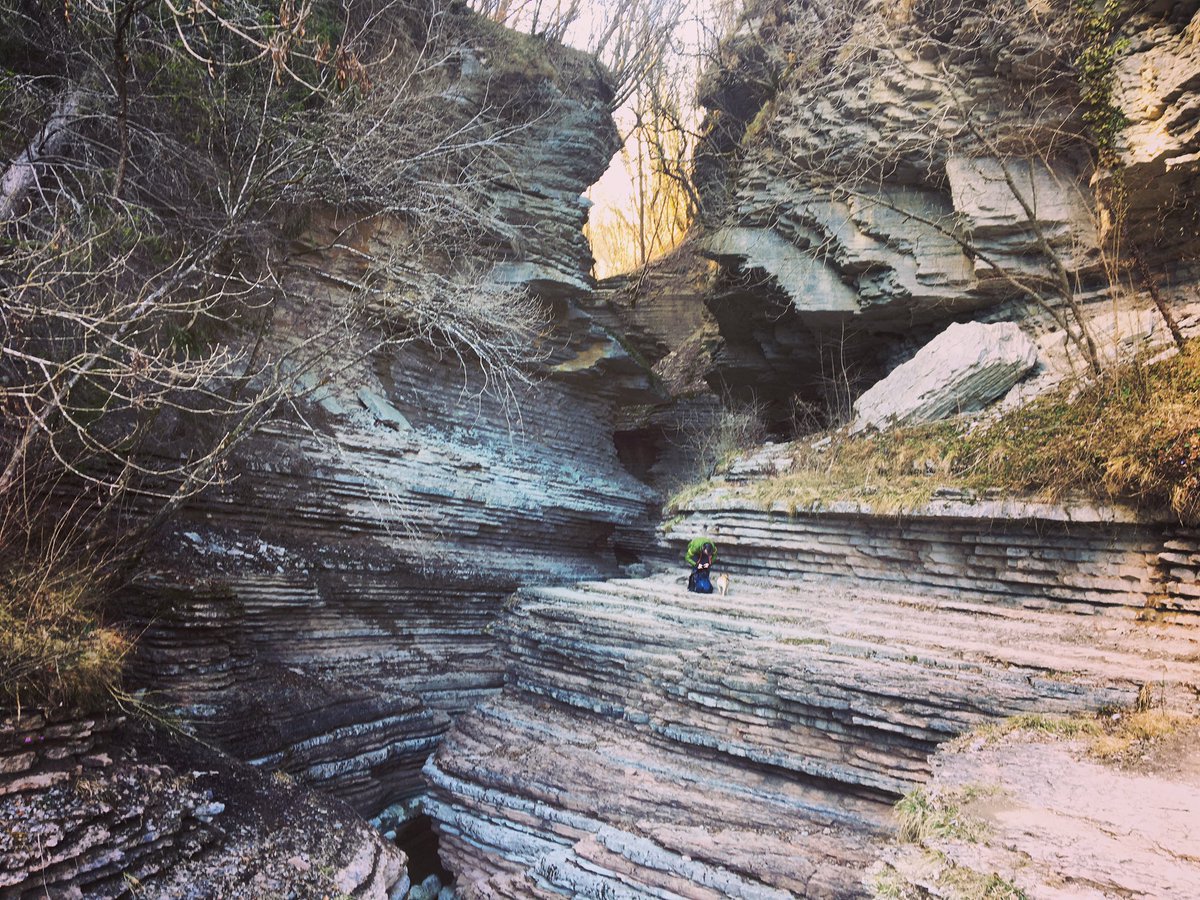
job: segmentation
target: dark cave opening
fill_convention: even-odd
[[[454,876],[442,863],[438,851],[438,838],[431,819],[428,815],[421,814],[399,825],[396,830],[395,844],[408,856],[408,874],[413,885],[420,884],[431,875],[435,875],[443,886],[453,884]]]
[[[626,470],[641,481],[649,483],[652,477],[651,472],[658,462],[662,452],[663,435],[661,429],[652,427],[618,431],[614,432],[613,439],[619,460]]]

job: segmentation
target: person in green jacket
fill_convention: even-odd
[[[715,543],[711,537],[701,536],[690,541],[685,556],[685,560],[693,569],[688,582],[688,590],[693,592],[712,593],[713,589],[710,577],[710,570],[716,554]]]
[[[689,566],[695,567],[700,560],[701,553],[707,547],[709,551],[709,564],[715,559],[715,542],[711,537],[705,536],[700,536],[691,540],[688,545],[685,556],[685,560]]]

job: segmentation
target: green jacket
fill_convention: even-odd
[[[716,559],[715,540],[707,536],[701,536],[695,538],[689,542],[685,556],[685,560],[689,566],[695,566],[705,543],[713,545],[712,560]]]

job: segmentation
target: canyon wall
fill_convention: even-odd
[[[1192,531],[1113,508],[1004,503],[947,494],[902,519],[862,506],[773,509],[721,490],[695,498],[656,536],[657,484],[687,461],[679,436],[712,413],[710,385],[767,401],[822,396],[831,379],[871,381],[953,319],[1015,319],[1037,339],[1046,376],[1080,363],[1054,316],[1012,285],[1041,283],[1060,262],[1100,336],[1156,347],[1165,334],[1141,289],[1113,292],[1099,251],[1108,225],[1094,204],[1092,156],[1067,93],[1039,93],[1052,153],[992,152],[970,129],[976,115],[1015,134],[1031,126],[1011,89],[1062,62],[1032,31],[1007,44],[970,16],[939,19],[938,4],[860,6],[886,27],[863,55],[848,20],[834,46],[812,44],[805,3],[776,2],[751,11],[728,41],[705,90],[714,114],[698,167],[706,214],[686,251],[645,274],[592,289],[580,196],[617,150],[603,73],[581,55],[503,61],[464,40],[446,107],[466,116],[500,87],[532,103],[485,189],[489,228],[459,254],[413,252],[407,223],[312,208],[293,239],[288,302],[275,310],[269,342],[332,342],[319,371],[297,371],[290,401],[240,449],[224,479],[163,526],[117,606],[137,640],[128,696],[216,748],[187,750],[118,720],[12,718],[0,730],[0,804],[37,827],[3,835],[0,894],[35,893],[43,880],[92,896],[145,895],[259,896],[272,890],[404,895],[406,859],[388,842],[421,812],[435,820],[443,860],[467,896],[728,897],[855,896],[892,833],[891,803],[931,774],[930,754],[952,737],[1019,712],[1073,713],[1131,704],[1153,682],[1177,709],[1196,711],[1199,537]],[[1196,329],[1194,243],[1196,4],[1149,4],[1127,21],[1113,79],[1131,234],[1149,235],[1142,257],[1186,334]],[[366,257],[399,256],[414,285],[452,282],[460,292],[528,291],[549,322],[514,378],[431,333],[332,335],[361,312]],[[734,584],[728,597],[687,595],[683,573],[605,581],[640,563],[678,566],[684,539],[713,533]],[[1010,178],[1039,200],[1032,216],[1013,207]],[[933,15],[952,60],[921,42]],[[829,186],[849,171],[867,176],[852,191]],[[834,84],[813,76],[845,55]],[[665,390],[689,400],[664,408]]]
[[[504,666],[491,625],[516,586],[617,575],[650,541],[655,494],[623,464],[614,441],[618,407],[661,399],[647,369],[623,343],[592,297],[583,194],[618,148],[606,75],[590,56],[501,30],[458,9],[459,45],[441,61],[455,73],[444,93],[444,116],[477,122],[499,115],[487,145],[493,163],[478,199],[483,230],[453,254],[437,243],[427,249],[410,221],[318,206],[298,213],[281,278],[286,288],[262,338],[268,352],[318,360],[291,373],[285,402],[240,448],[217,484],[164,523],[113,607],[137,643],[124,682],[133,711],[167,723],[144,730],[112,718],[5,721],[1,790],[12,814],[29,813],[30,831],[5,838],[0,894],[20,896],[46,881],[84,896],[192,896],[238,896],[346,894],[365,897],[405,896],[405,856],[390,842],[418,812],[419,770],[453,718],[500,688]],[[496,300],[533,305],[535,326],[510,366],[455,340],[455,309],[490,308],[494,317],[519,314]],[[151,734],[174,729],[269,773],[261,775],[218,753],[199,761]],[[192,453],[197,424],[163,419],[161,453]],[[390,260],[384,291],[369,261]],[[468,321],[486,337],[505,322]],[[428,326],[422,301],[447,314]],[[410,318],[370,304],[392,301]]]
[[[860,508],[787,512],[711,495],[691,501],[661,540],[678,574],[519,591],[501,625],[508,667],[504,691],[458,721],[425,770],[431,793],[425,805],[437,823],[443,856],[472,896],[848,897],[872,894],[871,869],[894,832],[891,804],[929,777],[933,750],[957,735],[1016,714],[1066,714],[1132,706],[1150,685],[1175,712],[1194,714],[1197,707],[1197,536],[1116,511],[1052,506],[1022,508],[944,499],[901,520]],[[718,568],[733,575],[727,596],[687,594],[682,554],[686,539],[702,532],[716,538]]]
[[[179,712],[199,735],[241,758],[284,771],[374,817],[419,793],[417,772],[450,720],[498,688],[503,670],[489,624],[515,585],[614,575],[649,535],[653,493],[622,466],[613,439],[616,405],[657,399],[647,373],[588,308],[590,254],[580,231],[587,209],[580,195],[600,174],[617,146],[601,71],[584,55],[562,50],[572,78],[506,71],[503,88],[538,101],[519,112],[530,119],[500,146],[506,165],[486,196],[497,232],[455,258],[414,256],[405,263],[430,285],[456,271],[477,271],[476,290],[529,290],[549,322],[528,362],[508,380],[453,343],[432,346],[418,335],[376,350],[374,331],[338,346],[318,371],[302,374],[298,399],[244,445],[226,486],[206,493],[172,522],[142,566],[126,603],[140,633],[133,683]],[[276,312],[275,331],[281,341],[311,339],[353,310],[366,259],[406,245],[403,223],[316,212],[298,243],[288,291],[302,302]],[[480,98],[499,89],[480,53],[453,88],[456,98]],[[514,227],[520,243],[502,239]]]
[[[1038,341],[1045,384],[1088,364],[1083,344],[1066,338],[1082,318],[1102,359],[1137,346],[1166,347],[1171,336],[1150,295],[1151,283],[1189,334],[1196,328],[1196,215],[1193,203],[1197,174],[1195,3],[1142,3],[1079,37],[1076,8],[1067,3],[905,4],[837,2],[818,6],[783,1],[751,4],[701,85],[709,112],[707,141],[698,152],[697,175],[706,198],[696,245],[722,266],[707,303],[722,333],[707,378],[738,396],[776,403],[797,392],[810,400],[828,400],[832,384],[862,391],[954,320],[1016,320]]]

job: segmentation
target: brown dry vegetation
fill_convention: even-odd
[[[5,664],[0,679],[0,705],[50,707],[62,704],[86,708],[108,699],[110,691],[116,687],[123,662],[131,646],[128,636],[102,623],[96,608],[101,595],[91,574],[50,564],[38,567],[22,567],[0,571],[0,659]]]
[[[1125,764],[1142,758],[1147,751],[1166,738],[1196,725],[1195,718],[1168,709],[1161,703],[1156,705],[1139,702],[1134,708],[1102,711],[1094,715],[1063,716],[1059,715],[1024,714],[1011,717],[997,724],[986,726],[958,740],[968,744],[979,738],[992,742],[1014,733],[1051,740],[1084,740],[1087,754],[1110,763]]]
[[[1147,512],[1170,512],[1186,523],[1200,522],[1200,342],[1192,341],[1175,357],[1152,365],[1134,364],[1112,372],[1080,389],[1067,386],[991,422],[962,419],[916,427],[902,427],[851,437],[844,429],[808,437],[793,444],[794,467],[785,474],[735,488],[765,505],[782,504],[793,510],[838,500],[864,500],[880,510],[907,511],[926,503],[938,489],[947,487],[1051,501],[1082,495],[1098,501],[1130,503]],[[671,505],[678,509],[697,489],[674,498]]]

